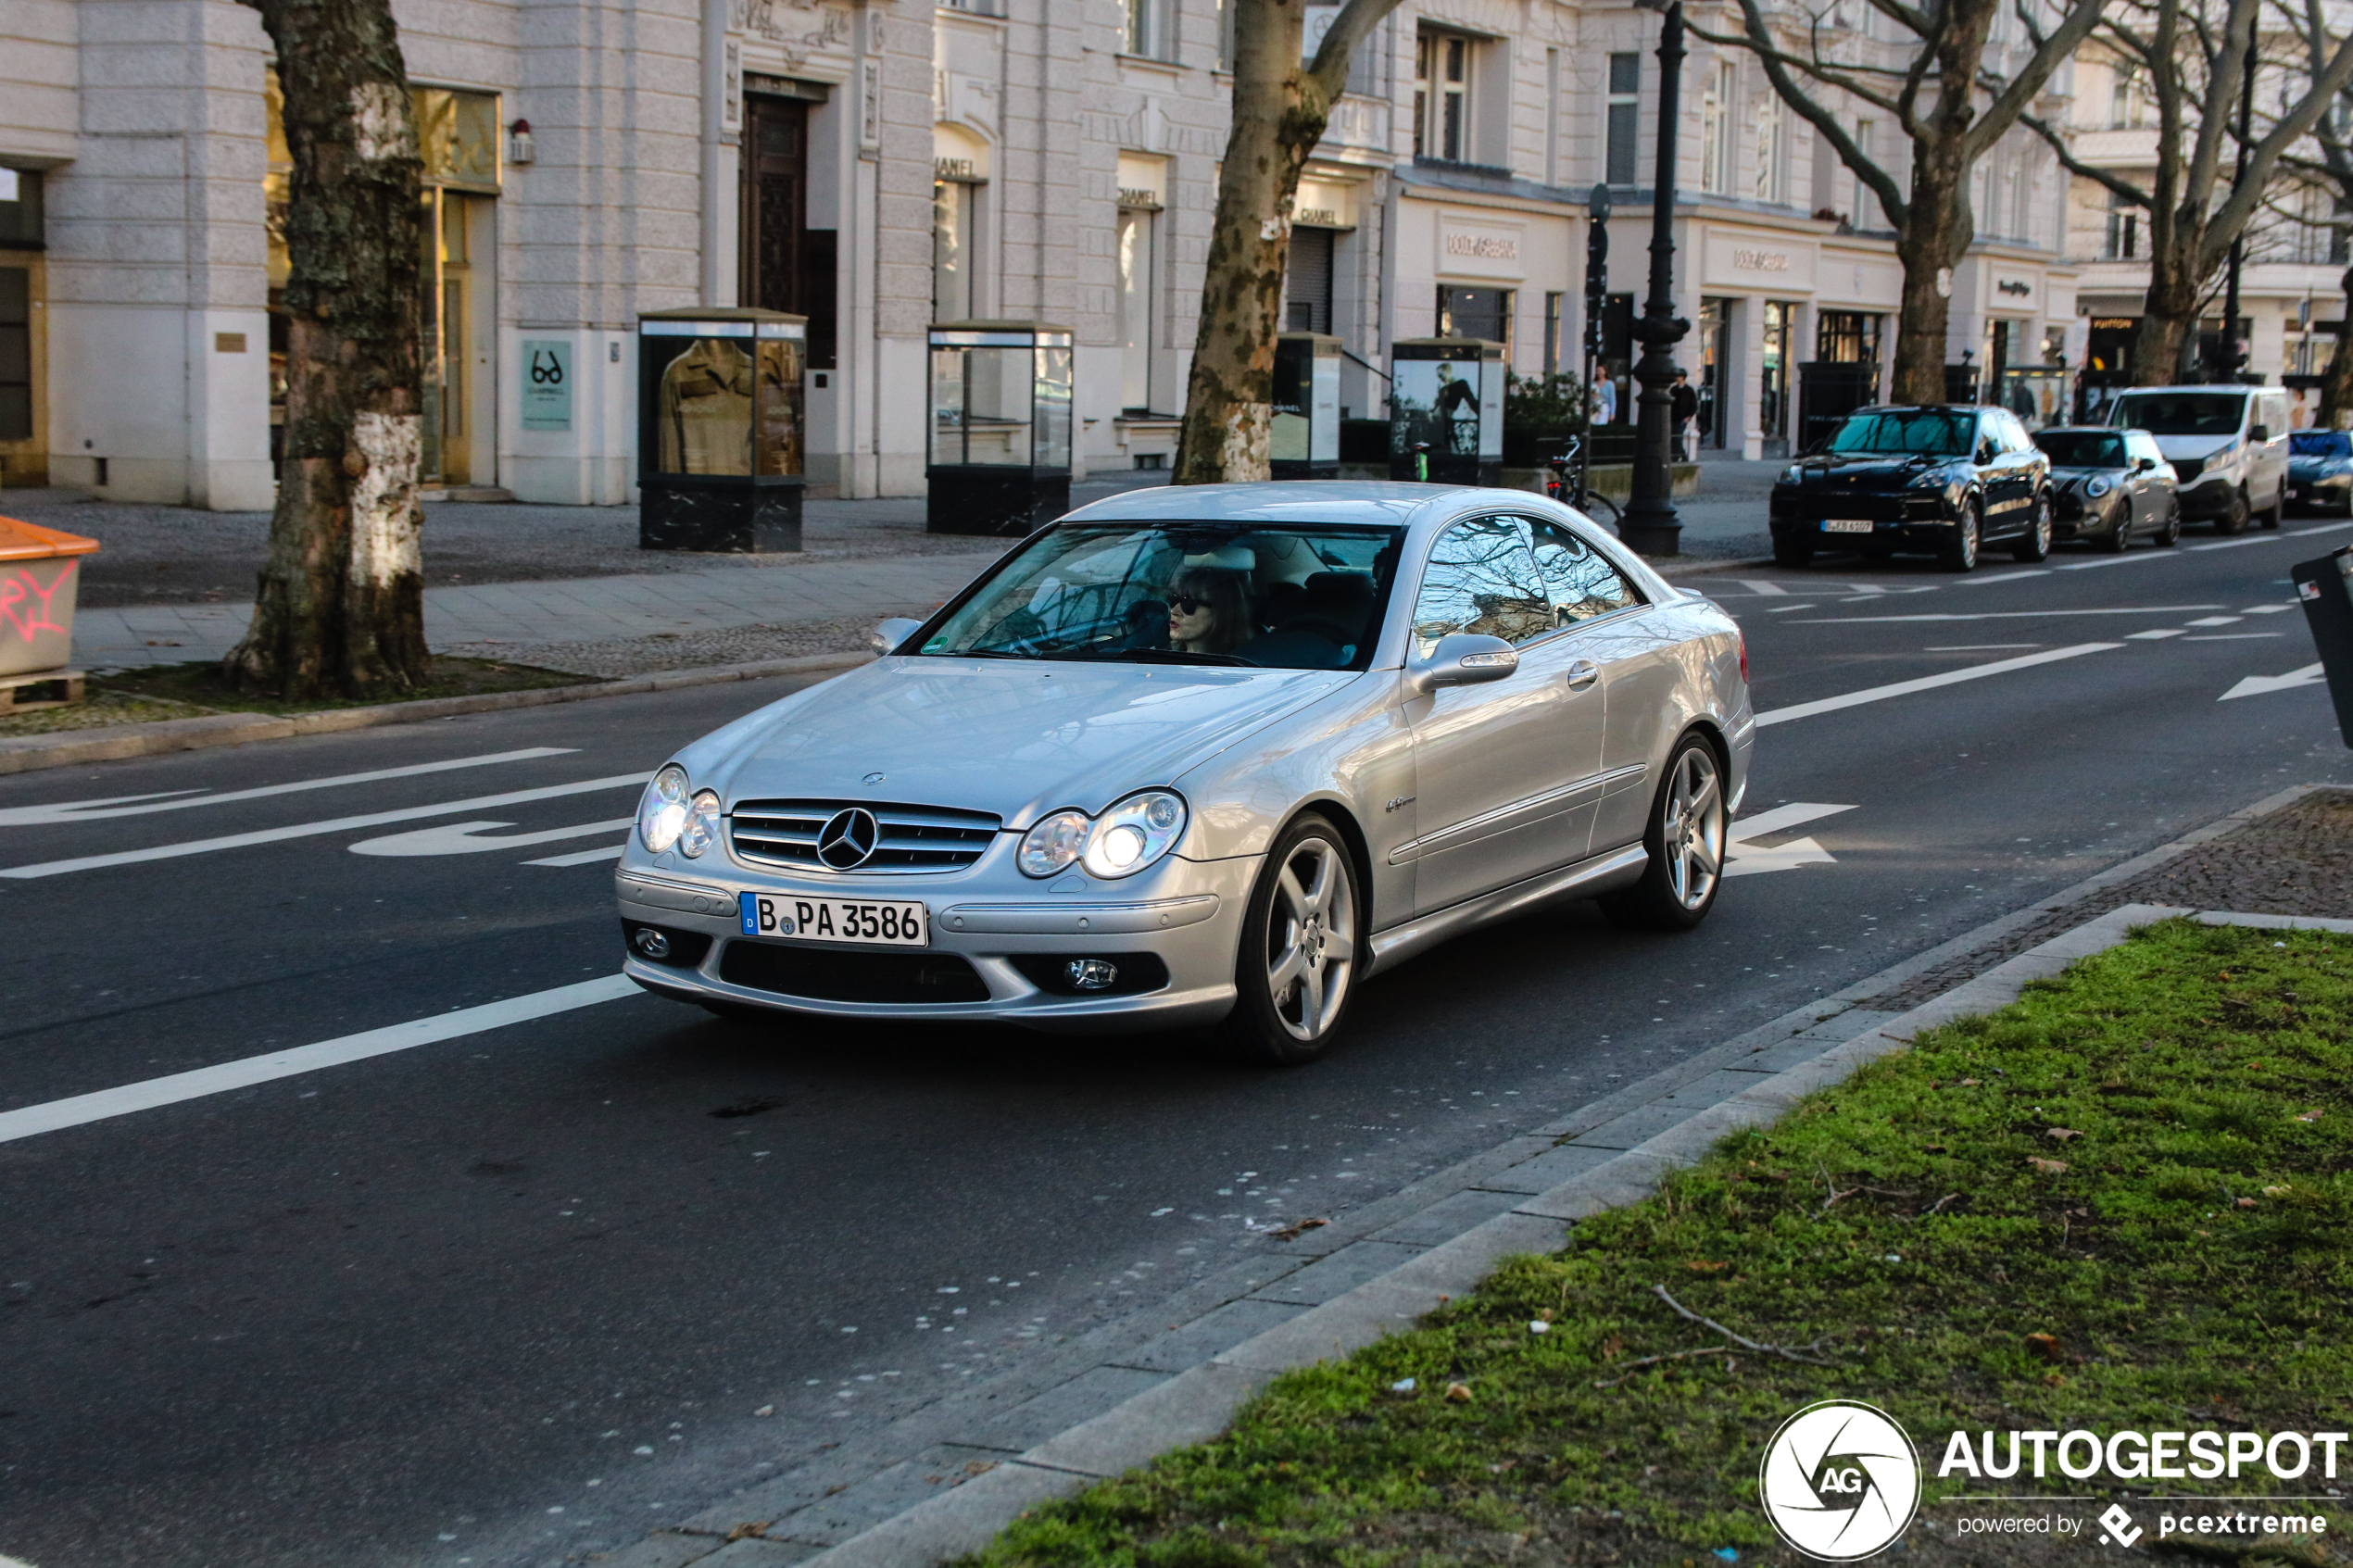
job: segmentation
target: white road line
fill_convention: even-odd
[[[2281,613],[2298,608],[2295,603],[2265,603],[2244,608],[2239,613],[2243,615],[2264,615]]]
[[[2216,700],[2221,701],[2296,688],[2325,681],[2323,666],[2316,662],[2278,676],[2252,676],[2244,678]]]
[[[2162,640],[2184,635],[2185,628],[2175,627],[2146,630],[2126,634],[2127,640]]]
[[[2187,626],[2203,628],[2214,627],[2236,623],[2244,618],[2234,615],[2210,615],[2188,621]]]
[[[1787,596],[1788,591],[1780,585],[1768,581],[1749,580],[1736,580],[1753,595],[1764,596]]]
[[[2244,640],[2260,640],[2283,637],[2286,633],[2273,632],[2270,633],[2225,633],[2186,636],[2184,642],[2205,642]]]
[[[2353,518],[2336,522],[2321,525],[2317,527],[2289,531],[2284,537],[2298,537],[2337,531],[2353,526]]]
[[[2266,533],[2259,533],[2246,536],[2186,546],[2191,551],[2208,551],[2276,542],[2284,535]]]
[[[610,975],[410,1022],[0,1113],[0,1142],[12,1141],[396,1052],[641,994],[635,985],[622,975]]]
[[[1758,714],[1755,721],[1760,727],[1783,722],[2091,654],[2122,647],[2121,643],[2090,643],[2054,649],[1853,692],[1835,696],[1801,703]]]
[[[1769,873],[1816,864],[1835,864],[1835,859],[1812,836],[1798,837],[1769,847],[1755,847],[1750,840],[1856,809],[1852,806],[1805,802],[1789,804],[1738,822],[1728,829],[1724,877]]]
[[[1797,622],[1801,624],[1843,624],[1972,621],[1994,619],[2045,618],[2058,616],[2157,615],[2215,609],[2221,607],[2210,604],[2112,608],[2062,608],[2009,612],[1941,612],[1887,616],[1823,618]]]
[[[487,852],[622,830],[633,826],[634,817],[525,833],[485,836],[495,830],[515,826],[510,822],[481,821],[450,823],[363,841],[348,846],[352,853],[382,857],[425,857]]]
[[[2063,571],[2088,570],[2169,558],[2166,551],[2155,549],[2115,556],[2103,556],[2090,559],[2068,562],[2057,566],[2053,570]]]
[[[0,869],[0,878],[29,879],[201,854],[411,821],[623,787],[643,787],[647,774],[635,772],[487,797],[257,831],[177,844]]]
[[[1855,809],[1856,806],[1806,802],[1793,802],[1738,819],[1728,829],[1728,841],[1738,843],[1789,830],[1820,819]]]
[[[625,840],[623,844],[598,849],[576,852],[524,861],[523,865],[563,868],[619,859],[626,847]]]
[[[573,754],[575,747],[535,747],[225,792],[183,791],[0,809],[0,826],[37,825],[105,819],[188,809],[301,792],[431,774],[456,770]]]
[[[1957,580],[1953,585],[1959,586],[1990,585],[2051,574],[2057,568],[2038,568],[1975,575]]]
[[[1782,613],[1791,611],[1809,609],[1815,607],[1811,602],[1769,607],[1767,613]]]
[[[1929,652],[1975,651],[1986,651],[2031,649],[2045,646],[2038,643],[2001,643],[1986,645],[1961,645],[1928,646],[1922,650]]]

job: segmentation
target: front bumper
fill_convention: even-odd
[[[704,862],[647,858],[633,845],[615,880],[623,927],[655,926],[671,937],[670,961],[654,961],[629,947],[623,972],[648,990],[686,1001],[734,1004],[812,1016],[920,1021],[982,1021],[1077,1033],[1181,1028],[1214,1022],[1231,1010],[1239,930],[1259,859],[1188,861],[1173,856],[1135,878],[1105,883],[1073,873],[1041,884],[1012,869],[1010,843],[998,845],[972,869],[942,875],[788,875],[713,856]],[[739,894],[920,901],[927,907],[930,944],[920,949],[747,936],[737,913]],[[1035,978],[1069,960],[1100,957],[1126,962],[1128,974],[1151,973],[1147,956],[1165,968],[1165,981],[1150,989],[1098,996],[1062,994]],[[924,993],[954,997],[985,991],[985,998],[933,1000]],[[908,984],[895,991],[889,975],[904,970]],[[838,954],[837,965],[808,961]]]
[[[1770,529],[1777,537],[1802,538],[1820,547],[1859,546],[1869,542],[1886,548],[1936,550],[1949,539],[1957,521],[1942,490],[1867,491],[1839,492],[1799,486],[1776,488],[1770,501]],[[1869,532],[1830,529],[1830,521],[1864,521],[1873,524]]]
[[[2311,477],[2300,476],[2291,472],[2286,481],[2288,504],[2299,508],[2339,509],[2346,505],[2348,495],[2353,495],[2353,474],[2340,472]]]
[[[2056,537],[2066,538],[2108,533],[2115,523],[2115,508],[2124,501],[2125,494],[2121,488],[2114,488],[2099,497],[2090,497],[2072,487],[2055,494],[2053,508],[2054,533]]]
[[[2229,517],[2235,508],[2239,490],[2239,478],[2232,472],[2206,472],[2193,483],[2183,484],[2177,492],[2180,515],[2186,521],[2207,521]]]

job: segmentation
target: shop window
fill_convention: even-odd
[[[1284,330],[1329,333],[1332,330],[1335,232],[1327,228],[1299,227],[1292,230],[1285,279]]]
[[[1609,55],[1605,130],[1605,180],[1610,185],[1631,186],[1637,179],[1638,100],[1642,60],[1638,52],[1621,52]]]
[[[1157,212],[1144,208],[1124,207],[1119,210],[1116,235],[1116,332],[1121,350],[1121,406],[1127,414],[1148,413],[1151,395],[1154,246]]]
[[[23,267],[0,267],[0,442],[29,441],[33,434],[31,355],[31,270]]]
[[[1439,284],[1436,297],[1438,335],[1480,339],[1504,345],[1506,363],[1510,360],[1512,307],[1515,292],[1509,289]]]
[[[1817,359],[1841,363],[1879,363],[1881,357],[1881,316],[1859,312],[1824,310],[1818,315]]]
[[[1470,111],[1475,41],[1461,34],[1424,29],[1417,37],[1415,96],[1415,157],[1456,162],[1472,161]]]
[[[979,187],[970,181],[936,179],[934,188],[933,320],[950,321],[973,319],[976,313],[975,270],[980,256],[975,237]]]

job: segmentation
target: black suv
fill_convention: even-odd
[[[2054,533],[2048,463],[2015,416],[1998,408],[1971,406],[1869,407],[1850,413],[1826,441],[1785,470],[1771,493],[1770,520],[1776,564],[1802,568],[1818,549],[1854,546],[1875,558],[1904,551],[1932,552],[1948,570],[1967,571],[1976,566],[1982,546],[2002,540],[2021,561],[2039,561],[2048,555]]]

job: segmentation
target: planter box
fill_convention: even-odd
[[[100,548],[95,540],[0,517],[0,677],[62,669],[70,662],[72,624],[78,593],[79,558]]]

